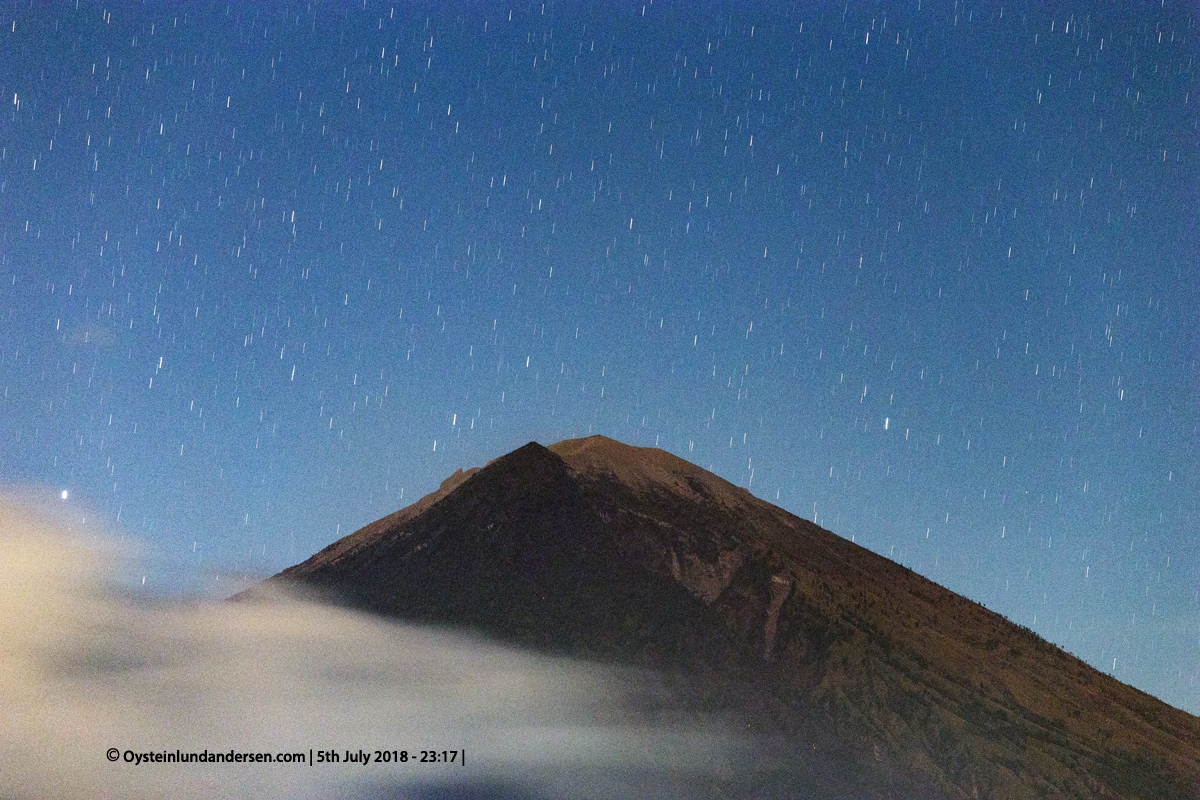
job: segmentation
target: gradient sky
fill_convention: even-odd
[[[994,609],[1106,671],[1193,713],[1200,712],[1200,72],[1196,4],[922,2],[826,4],[363,3],[5,4],[0,22],[0,484],[43,486],[143,548],[143,564],[127,581],[150,592],[218,594],[240,576],[270,574],[434,489],[443,478],[523,445],[597,433],[670,451]]]

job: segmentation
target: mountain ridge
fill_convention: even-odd
[[[1107,676],[993,612],[669,453],[590,436],[544,447],[532,442],[479,468],[455,473],[418,502],[365,527],[267,581],[307,587],[339,603],[416,621],[465,627],[540,650],[622,661],[690,677],[689,700],[696,708],[739,714],[751,731],[843,743],[859,777],[852,789],[877,796],[952,797],[990,796],[1200,798],[1200,720]]]

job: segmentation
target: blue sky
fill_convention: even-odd
[[[522,444],[599,433],[636,445],[657,445],[997,610],[1105,670],[1194,713],[1200,710],[1197,424],[1200,420],[1200,227],[1197,223],[1197,20],[1191,8],[966,4],[528,4],[389,5],[272,5],[256,8],[39,4],[0,17],[0,24],[0,378],[0,483],[60,489],[146,553],[133,582],[156,592],[218,592],[221,580],[276,571],[431,490],[455,468],[477,466]]]

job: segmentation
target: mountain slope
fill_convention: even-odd
[[[645,665],[675,676],[690,709],[731,715],[752,732],[787,735],[799,750],[817,746],[821,761],[806,755],[787,769],[829,792],[901,797],[1200,798],[1200,720],[1114,680],[1000,616],[666,452],[627,446],[599,436],[542,447],[533,442],[474,471],[456,473],[434,494],[343,539],[269,581],[302,585],[343,603],[410,620],[464,626],[537,649]]]

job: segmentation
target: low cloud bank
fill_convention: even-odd
[[[138,600],[106,579],[118,571],[123,557],[110,540],[68,518],[53,504],[11,494],[0,496],[0,755],[0,796],[8,798],[154,798],[386,796],[475,798],[679,796],[734,776],[744,744],[717,728],[700,728],[673,714],[670,695],[651,675],[532,655],[461,635],[389,623],[351,612],[284,598],[265,603]],[[298,754],[299,763],[211,762],[231,754]],[[163,762],[172,755],[210,759],[193,763]]]

